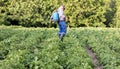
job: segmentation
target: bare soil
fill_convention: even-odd
[[[101,65],[99,64],[99,60],[97,58],[95,54],[92,50],[91,51],[89,46],[86,46],[85,48],[88,54],[92,61],[93,66],[94,64],[94,69],[103,69]]]

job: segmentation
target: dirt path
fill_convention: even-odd
[[[101,65],[100,65],[98,60],[95,55],[94,52],[91,51],[89,47],[90,46],[86,46],[85,48],[89,56],[92,60],[93,66],[94,64],[94,69],[103,69]]]

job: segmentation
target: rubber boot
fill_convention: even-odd
[[[62,34],[60,35],[60,39],[63,43],[64,34]]]

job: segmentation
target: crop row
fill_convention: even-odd
[[[88,55],[85,49],[85,46],[89,46],[92,51],[94,52],[103,68],[104,69],[119,69],[120,67],[120,54],[119,56],[120,50],[120,29],[94,28],[80,28],[74,29],[76,28],[68,29],[67,34],[65,37],[64,42],[62,42],[58,39],[57,34],[58,29],[46,28],[12,28],[14,27],[6,28],[2,28],[4,27],[0,28],[0,68],[3,69],[93,69],[94,67],[91,59]]]

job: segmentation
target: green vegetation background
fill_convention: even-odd
[[[67,23],[68,27],[112,27],[116,28],[120,27],[120,0],[0,0],[0,25],[19,25],[27,27],[53,27],[54,25],[54,24],[49,22],[49,19],[51,15],[53,10],[58,8],[59,6],[63,4],[66,7],[65,14],[67,17]]]

